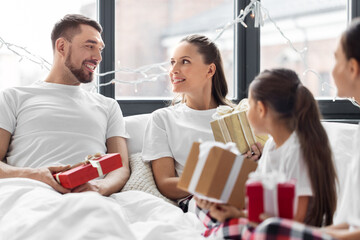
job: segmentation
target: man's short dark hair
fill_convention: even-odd
[[[81,24],[88,25],[94,28],[100,33],[102,33],[102,28],[100,24],[94,20],[79,14],[67,14],[69,15],[65,15],[63,19],[56,23],[52,31],[51,36],[53,51],[55,48],[55,43],[58,38],[63,37],[67,40],[71,42],[72,38],[77,34],[81,32],[80,26]]]

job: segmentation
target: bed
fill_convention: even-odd
[[[184,213],[170,200],[161,195],[156,187],[149,164],[142,162],[140,153],[142,144],[143,134],[149,115],[145,114],[125,118],[127,129],[131,138],[127,140],[130,158],[131,177],[120,193],[113,194],[109,197],[103,197],[96,193],[91,192],[68,194],[62,195],[51,189],[48,185],[34,180],[17,178],[0,179],[0,240],[25,239],[142,239],[203,239],[201,232],[205,229],[193,213]],[[328,134],[335,157],[335,163],[338,171],[340,186],[343,180],[346,168],[351,156],[352,137],[358,125],[323,122]],[[341,186],[339,190],[339,198],[341,198]]]

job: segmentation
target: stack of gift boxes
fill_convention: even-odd
[[[269,189],[268,185],[263,184],[261,177],[247,182],[249,174],[256,170],[257,166],[256,162],[248,158],[244,154],[251,150],[251,146],[258,142],[264,145],[269,136],[255,136],[246,116],[246,112],[248,108],[247,99],[243,99],[235,109],[225,106],[219,107],[213,121],[210,122],[214,137],[216,142],[193,143],[185,165],[184,170],[178,184],[178,188],[182,189],[201,198],[220,203],[227,203],[242,209],[246,208],[245,199],[247,194],[248,204],[248,216],[251,221],[260,222],[259,214],[266,212],[282,217],[288,218],[292,218],[294,210],[295,190],[295,184],[292,182],[276,181],[279,179],[274,179],[276,186]],[[273,204],[275,198],[277,204]],[[273,192],[273,195],[268,193]]]

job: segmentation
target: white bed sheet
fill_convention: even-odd
[[[47,239],[69,239],[73,240],[82,239],[150,239],[204,239],[201,234],[205,228],[193,213],[183,213],[179,208],[152,195],[138,191],[130,191],[114,194],[110,197],[103,197],[96,193],[91,192],[81,193],[60,194],[44,183],[30,179],[20,178],[12,178],[8,179],[0,179],[0,240]]]

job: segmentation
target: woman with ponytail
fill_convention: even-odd
[[[222,60],[220,52],[215,43],[205,36],[199,35],[190,35],[181,40],[175,49],[170,61],[171,65],[169,74],[174,93],[178,94],[178,98],[174,100],[172,106],[160,109],[153,112],[147,125],[144,138],[142,156],[143,160],[151,163],[155,181],[160,192],[165,196],[173,200],[177,200],[180,207],[186,212],[190,201],[192,197],[189,193],[177,188],[177,184],[181,175],[189,152],[193,142],[198,140],[209,141],[214,140],[210,124],[213,115],[219,105],[231,105],[232,103],[226,99],[228,89],[223,68]],[[260,154],[260,149],[255,144],[253,148],[254,155],[250,157],[256,160]]]

